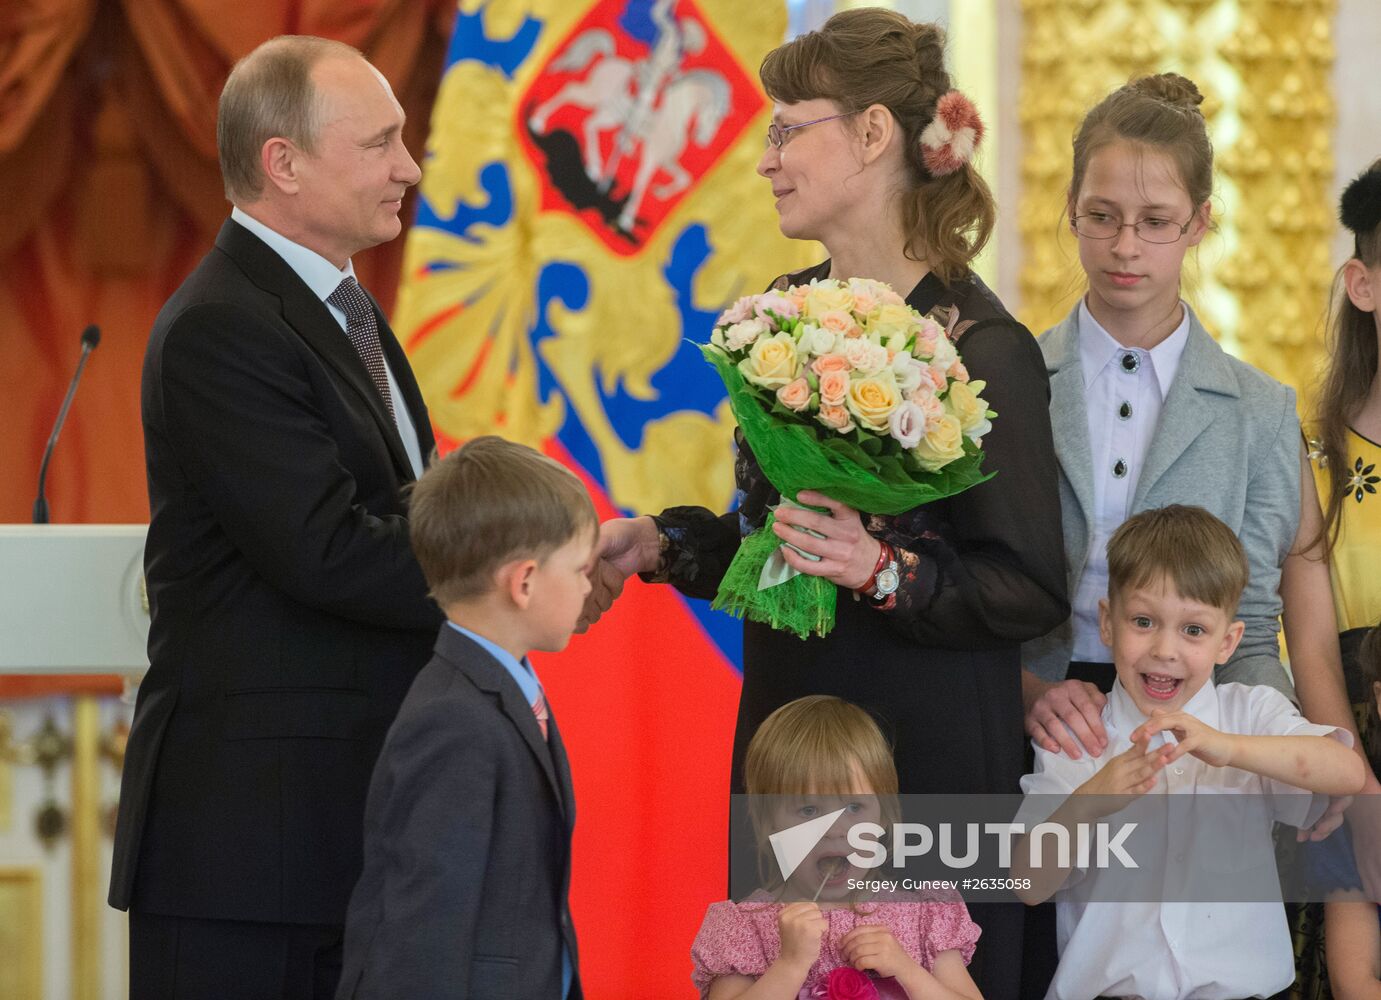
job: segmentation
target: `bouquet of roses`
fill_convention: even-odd
[[[971,380],[944,327],[914,310],[886,283],[854,278],[848,282],[825,280],[742,298],[722,314],[703,353],[723,379],[738,426],[767,478],[788,503],[803,489],[818,490],[847,505],[873,514],[896,514],[960,492],[988,478],[981,470],[981,440],[996,416],[979,395],[986,383]],[[802,636],[827,634],[834,625],[835,585],[819,577],[797,574],[780,557],[771,515],[765,526],[745,538],[720,587],[713,606]]]

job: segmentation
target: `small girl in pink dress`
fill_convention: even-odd
[[[692,947],[693,980],[704,1000],[982,1000],[967,970],[980,932],[958,895],[938,899],[904,892],[881,896],[862,888],[869,876],[848,863],[847,829],[855,823],[868,821],[888,826],[896,817],[897,776],[890,749],[873,719],[859,707],[832,696],[810,696],[784,705],[767,718],[751,740],[745,760],[745,777],[765,886],[741,902],[712,903]],[[772,834],[840,810],[839,817],[803,859],[773,850]]]

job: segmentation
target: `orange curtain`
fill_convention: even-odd
[[[89,322],[101,325],[102,343],[90,361],[47,477],[53,522],[145,522],[148,518],[139,409],[139,377],[146,337],[162,303],[209,248],[229,209],[222,192],[215,151],[215,115],[219,91],[231,64],[262,41],[281,33],[312,34],[335,38],[358,47],[389,78],[408,116],[408,146],[420,158],[455,8],[454,0],[118,0],[6,0],[0,7],[0,400],[7,425],[0,437],[0,522],[29,522],[43,447],[80,351],[79,334]],[[392,306],[405,242],[401,238],[356,258],[357,273],[388,311]]]

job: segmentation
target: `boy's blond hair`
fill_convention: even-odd
[[[1109,599],[1114,599],[1127,590],[1149,586],[1162,577],[1167,578],[1181,596],[1223,610],[1229,617],[1234,616],[1249,577],[1247,559],[1240,541],[1227,525],[1206,510],[1198,506],[1170,505],[1133,515],[1115,531],[1108,544]]]
[[[507,561],[524,558],[543,559],[582,533],[597,530],[598,519],[590,496],[578,478],[559,463],[525,446],[494,436],[482,436],[432,464],[412,488],[409,509],[411,544],[434,598],[442,607],[481,595],[491,589],[493,572]]]

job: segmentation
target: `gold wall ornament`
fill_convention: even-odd
[[[0,998],[7,1000],[43,1000],[43,873],[39,866],[0,865]]]
[[[1084,114],[1108,92],[1141,74],[1174,70],[1194,80],[1206,97],[1202,109],[1215,147],[1214,230],[1187,259],[1184,295],[1226,349],[1298,389],[1309,383],[1321,354],[1317,334],[1330,283],[1329,248],[1333,223],[1331,130],[1334,116],[1331,85],[1333,0],[1023,0],[1022,80],[1018,115],[1023,138],[1022,191],[1018,220],[1023,262],[1019,278],[1022,318],[1033,331],[1045,330],[1065,316],[1085,288],[1077,251],[1064,211],[1072,166],[1072,138]]]

